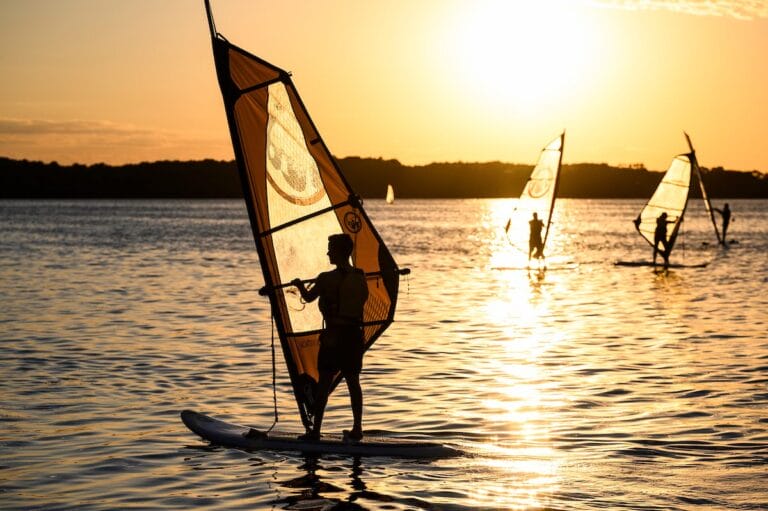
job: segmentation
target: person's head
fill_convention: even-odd
[[[729,209],[729,204],[727,203],[725,203],[724,207],[725,209]]]
[[[348,261],[353,251],[353,242],[351,237],[345,233],[340,234],[335,234],[328,237],[328,252],[329,260],[334,264],[344,261]]]
[[[538,216],[536,212],[533,212],[533,219],[536,220],[538,219]]]
[[[666,219],[667,217],[668,216],[666,212],[662,212],[660,216],[660,218]]]

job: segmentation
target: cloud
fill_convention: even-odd
[[[201,159],[206,158],[231,159],[232,155],[228,140],[221,136],[210,136],[193,132],[187,133],[150,129],[104,121],[76,120],[32,120],[0,118],[0,155],[15,158],[58,162],[63,164],[78,163],[107,163],[116,164],[167,159]]]
[[[682,13],[704,16],[730,17],[743,20],[764,19],[768,18],[768,0],[590,0],[589,3],[602,7],[632,10],[665,10]]]

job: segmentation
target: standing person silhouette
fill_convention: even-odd
[[[714,211],[718,212],[722,217],[722,237],[719,243],[725,246],[727,243],[726,239],[727,232],[731,218],[731,211],[728,203],[725,203],[723,209],[714,208]]]
[[[530,229],[529,242],[529,249],[528,260],[530,260],[532,256],[538,259],[544,259],[543,248],[543,242],[541,236],[541,232],[544,226],[543,222],[538,217],[536,212],[534,212],[532,218],[529,222]]]
[[[654,233],[653,261],[653,265],[656,266],[657,254],[661,254],[664,260],[664,269],[669,268],[669,250],[667,236],[667,224],[674,223],[674,220],[667,220],[668,216],[666,212],[662,212],[656,220],[656,227]],[[661,245],[662,249],[659,249],[659,245]]]
[[[319,380],[315,398],[313,428],[300,438],[307,440],[318,440],[330,389],[334,376],[340,371],[345,380],[349,393],[353,417],[353,428],[349,431],[344,431],[345,440],[358,441],[363,437],[362,425],[363,399],[360,378],[364,348],[363,325],[363,309],[368,296],[368,289],[364,272],[352,266],[349,260],[354,248],[352,238],[347,234],[336,234],[328,237],[328,256],[335,269],[318,275],[313,286],[308,290],[300,279],[294,279],[291,283],[297,287],[304,301],[311,302],[319,298],[319,306],[325,325],[320,335],[320,347],[318,360]]]

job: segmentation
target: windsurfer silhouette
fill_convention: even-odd
[[[353,250],[353,239],[347,234],[335,234],[328,237],[328,256],[335,269],[318,275],[313,286],[308,290],[300,279],[294,279],[291,283],[297,287],[304,301],[311,302],[319,298],[319,308],[323,316],[325,327],[320,335],[320,347],[318,359],[319,380],[315,397],[313,427],[301,438],[307,440],[319,440],[324,413],[327,403],[329,391],[335,375],[340,372],[345,380],[349,393],[353,417],[353,429],[344,432],[345,439],[358,442],[363,436],[362,425],[363,399],[360,378],[364,348],[363,327],[363,308],[368,296],[365,272],[352,266],[349,260]]]
[[[654,233],[653,258],[653,265],[656,266],[657,254],[661,254],[664,260],[664,269],[669,268],[669,252],[667,236],[667,224],[674,223],[674,221],[667,220],[668,216],[666,212],[662,212],[656,220],[656,227]],[[659,245],[661,245],[662,249],[659,249]]]
[[[714,211],[718,212],[722,217],[722,237],[720,243],[725,246],[727,244],[727,240],[726,236],[729,225],[731,218],[731,211],[728,203],[725,203],[723,209],[714,208]]]
[[[535,211],[532,218],[529,222],[530,228],[528,261],[532,256],[538,259],[544,259],[543,248],[543,244],[541,236],[541,232],[544,226],[543,222],[538,217]]]

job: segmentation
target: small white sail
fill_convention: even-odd
[[[386,199],[385,199],[387,204],[391,204],[393,203],[395,198],[394,196],[394,192],[393,188],[391,184],[387,185]]]
[[[668,223],[666,231],[666,245],[668,253],[672,252],[687,205],[691,179],[692,162],[689,154],[682,154],[675,157],[651,198],[642,210],[635,222],[636,227],[641,236],[653,247],[657,221],[664,212]]]
[[[667,257],[672,253],[686,209],[691,188],[693,174],[697,178],[704,203],[719,243],[721,239],[710,202],[701,175],[693,146],[688,134],[684,133],[691,152],[676,156],[673,160],[653,195],[635,221],[636,228],[643,238],[653,247],[657,223],[662,213],[666,213],[667,228],[666,233],[666,243]],[[660,251],[665,248],[660,246]]]
[[[531,174],[511,214],[505,228],[506,234],[510,244],[524,253],[529,254],[529,242],[531,238],[531,224],[534,214],[543,225],[541,232],[541,247],[545,246],[550,230],[560,172],[565,132],[553,140],[542,150],[536,165]]]

